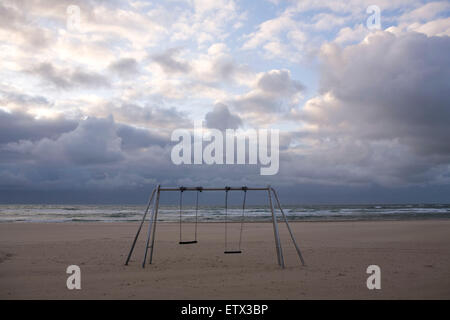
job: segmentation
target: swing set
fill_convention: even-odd
[[[148,249],[150,249],[149,264],[151,264],[153,256],[158,212],[160,196],[161,192],[166,191],[179,192],[179,245],[186,245],[198,243],[197,235],[199,198],[199,194],[204,191],[225,191],[225,245],[224,254],[241,254],[242,235],[245,218],[246,201],[247,191],[268,191],[269,206],[271,211],[278,264],[283,268],[285,267],[281,244],[278,229],[277,219],[272,200],[272,194],[273,194],[280,212],[285,222],[292,241],[294,245],[302,265],[305,265],[301,252],[295,240],[294,236],[280,202],[276,190],[269,186],[256,188],[244,187],[207,188],[199,187],[161,187],[159,184],[152,192],[145,211],[126,260],[125,265],[128,265],[136,243],[147,215],[151,206],[151,212],[149,222],[148,234],[145,247],[145,251],[142,266],[144,269],[147,259]],[[228,193],[231,191],[244,191],[243,197],[242,212],[240,223],[240,229],[238,245],[237,249],[233,250],[229,249],[228,240]],[[183,241],[183,218],[183,193],[187,191],[192,191],[196,192],[195,220],[194,240]]]

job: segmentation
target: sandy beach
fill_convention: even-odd
[[[249,223],[244,226],[242,255],[224,255],[224,225],[219,223],[200,223],[198,231],[199,244],[178,246],[178,223],[158,223],[153,264],[141,269],[144,250],[144,231],[139,240],[129,266],[123,265],[137,228],[138,223],[0,223],[0,299],[370,299],[450,299],[450,221],[421,221],[324,222],[304,222],[291,224],[306,261],[306,266],[301,266],[285,226],[280,224],[280,233],[287,267],[283,270],[277,265],[272,225],[268,223]],[[66,286],[66,267],[74,264],[81,267],[81,290],[68,290]],[[381,290],[368,290],[366,286],[366,267],[373,264],[381,267]],[[237,225],[232,225],[229,237],[237,240]],[[193,226],[185,224],[184,231],[187,238]]]

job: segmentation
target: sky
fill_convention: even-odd
[[[277,188],[284,203],[395,203],[450,202],[450,2],[405,0],[295,1],[172,0],[168,1],[128,1],[2,0],[0,6],[0,203],[144,203],[154,185],[173,186],[264,186],[269,184]],[[278,174],[262,177],[259,165],[175,165],[171,160],[171,133],[177,129],[191,129],[195,120],[202,120],[208,129],[280,129],[280,161]],[[374,4],[380,10],[380,28],[369,27],[373,11],[366,9]]]

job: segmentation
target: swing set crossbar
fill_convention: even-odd
[[[203,187],[202,189],[197,189],[200,187],[162,187],[161,186],[160,191],[210,191],[247,191],[269,191],[271,187],[239,187],[211,188],[207,188]]]

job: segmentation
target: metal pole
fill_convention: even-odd
[[[227,191],[225,190],[234,191],[241,191],[245,190],[258,191],[266,191],[269,189],[266,187],[229,187],[229,189],[225,188],[210,188],[204,187],[206,188],[202,188],[202,191]],[[162,187],[161,186],[160,191],[180,191],[181,187]],[[198,187],[182,187],[184,191],[198,191]]]
[[[149,264],[151,264],[154,250],[154,246],[156,229],[157,218],[159,206],[160,192],[159,186],[158,185],[157,198],[156,196],[155,209],[155,216],[154,220],[152,236],[151,249],[150,253]]]
[[[225,251],[227,251],[227,213],[228,207],[227,209],[228,197],[228,190],[226,190],[225,199]]]
[[[156,207],[159,196],[159,191],[160,185],[158,185],[156,189],[157,189],[157,196],[154,204],[152,208],[152,211],[149,223],[148,234],[147,240],[146,241],[144,258],[143,260],[142,267],[145,268],[145,263],[148,251],[151,233],[152,233],[152,224],[153,224]]]
[[[270,206],[272,214],[273,226],[277,252],[278,260],[279,265],[283,268],[285,267],[284,262],[283,254],[282,253],[282,249],[280,241],[278,229],[277,220],[274,209],[271,196],[270,185],[268,188],[268,194]]]
[[[242,210],[241,224],[239,240],[239,245],[238,249],[239,251],[241,250],[242,236],[243,231],[243,227],[245,216],[245,212],[246,198],[247,192],[245,189],[244,194],[244,196]]]
[[[144,214],[142,220],[138,229],[135,237],[130,250],[128,256],[126,260],[125,265],[128,265],[128,263],[130,259],[140,232],[145,220],[147,214],[150,206],[154,197],[155,191],[157,189],[153,189],[151,196],[149,200]]]
[[[180,191],[179,206],[179,242],[180,242],[184,241],[182,239],[182,203],[183,191]]]
[[[275,196],[276,202],[277,200],[278,207],[280,210],[284,219],[293,242],[299,257],[303,266],[305,266],[305,263],[300,250],[297,244],[292,231],[289,224],[286,216],[281,206],[280,201],[278,197],[277,193],[273,188],[271,189]]]
[[[199,193],[197,190],[196,197],[196,209],[195,226],[195,241],[197,241],[197,232],[198,216],[198,203],[199,197]]]

